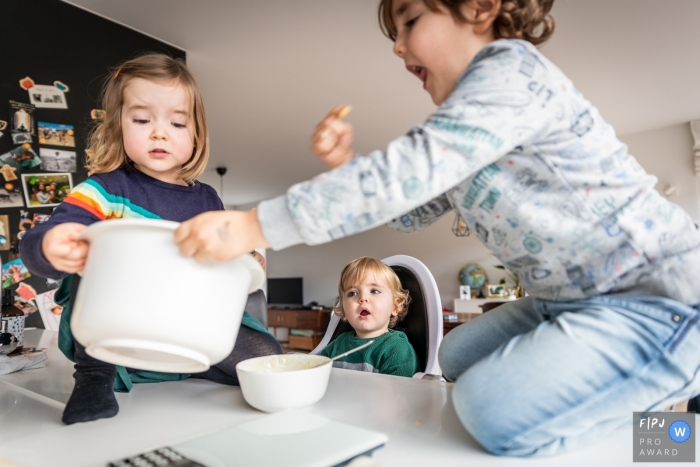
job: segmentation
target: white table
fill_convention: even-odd
[[[56,333],[36,330],[27,332],[27,345],[34,346],[41,342],[51,346],[47,368],[0,376],[0,458],[8,459],[22,466],[57,467],[103,466],[109,461],[146,451],[190,438],[205,432],[251,420],[264,415],[245,403],[239,388],[193,379],[177,382],[135,385],[130,394],[117,394],[121,412],[114,418],[65,426],[60,421],[62,411],[72,389],[72,364],[56,348]],[[452,385],[447,383],[333,369],[327,393],[319,403],[304,410],[338,421],[386,433],[390,442],[372,457],[383,466],[502,466],[525,465],[541,467],[582,466],[637,466],[632,461],[632,425],[617,431],[591,447],[553,458],[525,459],[495,457],[483,451],[459,423],[450,400]]]

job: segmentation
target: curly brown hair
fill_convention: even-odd
[[[554,0],[500,0],[500,9],[493,23],[494,38],[519,39],[528,41],[535,45],[540,45],[549,39],[554,32],[555,22],[550,13]],[[495,0],[422,0],[431,11],[439,11],[438,4],[444,5],[456,20],[465,23],[473,23],[474,21],[464,17],[461,7],[466,4],[478,10],[492,10]],[[392,15],[392,6],[393,0],[380,0],[378,14],[380,26],[383,33],[392,40],[396,40],[397,28]]]
[[[347,320],[343,306],[343,298],[346,291],[355,284],[359,283],[364,278],[371,272],[375,273],[379,278],[384,280],[391,291],[393,295],[396,308],[398,312],[396,316],[392,316],[389,323],[389,327],[393,327],[407,315],[410,299],[408,291],[403,288],[397,275],[392,269],[380,260],[370,257],[361,257],[352,261],[345,266],[341,274],[338,286],[339,299],[333,310],[343,321]]]
[[[184,164],[180,173],[181,178],[188,183],[192,182],[204,171],[209,155],[209,136],[201,91],[196,81],[184,61],[162,54],[151,53],[126,61],[110,72],[104,82],[101,98],[104,120],[93,129],[89,136],[89,146],[86,165],[89,173],[106,173],[132,164],[124,148],[121,121],[121,113],[124,100],[124,90],[132,78],[140,78],[158,82],[177,82],[183,86],[189,98],[189,112],[194,124],[194,150],[190,159]]]

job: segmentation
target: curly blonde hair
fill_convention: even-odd
[[[343,307],[343,299],[345,292],[355,284],[359,283],[370,273],[375,273],[378,279],[383,280],[387,284],[393,295],[396,308],[398,312],[396,316],[392,316],[389,323],[389,327],[393,327],[407,315],[410,299],[408,291],[403,288],[397,275],[392,269],[380,260],[370,257],[361,257],[352,261],[345,266],[341,274],[338,286],[339,299],[333,310],[343,321],[347,321]]]
[[[539,45],[547,41],[554,32],[555,22],[550,13],[554,0],[501,0],[501,5],[493,26],[495,38],[520,39],[528,41],[535,45]],[[438,3],[444,5],[456,20],[466,24],[474,21],[464,17],[461,8],[465,3],[479,10],[490,10],[493,6],[495,0],[422,0],[431,11],[438,11]],[[397,28],[392,15],[392,6],[393,0],[380,0],[378,14],[381,31],[394,42],[397,35]]]
[[[160,54],[151,54],[143,55],[123,63],[110,73],[104,82],[101,98],[104,120],[93,128],[89,136],[86,167],[89,173],[106,173],[132,164],[124,148],[121,121],[121,113],[124,100],[124,90],[132,78],[140,78],[158,82],[177,82],[183,86],[189,98],[189,115],[194,121],[194,148],[192,156],[182,167],[180,174],[184,182],[191,183],[204,171],[209,155],[209,136],[201,91],[196,81],[183,60]]]

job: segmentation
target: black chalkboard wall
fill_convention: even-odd
[[[9,122],[0,139],[0,156],[20,146],[12,142],[9,100],[30,103],[28,91],[20,87],[20,80],[28,76],[38,85],[52,85],[58,80],[70,89],[65,95],[68,109],[36,108],[34,115],[34,124],[39,121],[74,126],[75,148],[39,144],[39,133],[34,136],[31,145],[34,152],[39,155],[41,147],[77,152],[77,170],[71,174],[74,186],[87,178],[84,162],[87,135],[94,122],[90,116],[91,110],[100,108],[97,103],[102,82],[110,69],[123,61],[137,56],[145,52],[154,51],[185,59],[185,52],[81,9],[58,0],[33,0],[11,1],[0,1],[0,17],[3,23],[0,32],[0,120]],[[51,214],[52,207],[25,207],[0,207],[0,216],[5,215],[9,218],[10,241],[15,240],[20,228],[21,211],[28,212],[31,220],[35,214]],[[40,294],[54,287],[43,278],[32,276],[23,280]],[[28,316],[26,326],[44,327],[37,311]],[[0,250],[0,257],[4,265],[17,257],[11,250]],[[16,180],[9,182],[0,174],[0,189],[8,182],[22,190],[21,176]],[[23,170],[22,174],[49,173],[37,167]],[[12,284],[8,288],[16,289],[19,284]],[[6,193],[0,190],[0,198]]]

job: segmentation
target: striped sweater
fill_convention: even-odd
[[[214,188],[196,181],[190,186],[175,185],[157,180],[132,168],[128,167],[103,174],[95,174],[75,187],[69,195],[55,210],[47,222],[40,224],[26,232],[20,243],[20,252],[23,262],[31,272],[37,275],[57,280],[64,278],[67,274],[53,268],[43,255],[41,246],[45,233],[56,225],[67,222],[74,222],[87,225],[104,220],[119,218],[138,218],[161,219],[182,222],[204,212],[223,209],[223,205]]]

